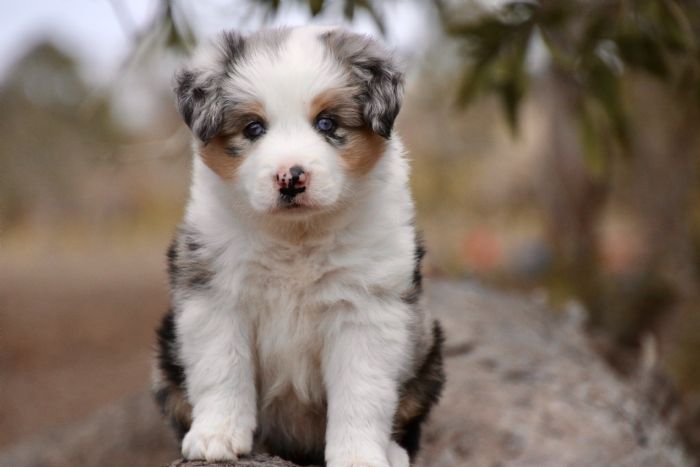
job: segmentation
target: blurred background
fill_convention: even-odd
[[[407,70],[406,100],[397,126],[411,154],[418,221],[429,250],[426,265],[428,276],[464,279],[539,296],[557,310],[573,306],[586,309],[588,329],[603,357],[623,375],[634,370],[643,343],[653,344],[681,415],[676,424],[691,451],[700,456],[700,2],[675,0],[502,1],[380,0],[71,0],[63,2],[25,1],[3,3],[0,27],[0,450],[51,428],[65,426],[148,384],[154,327],[167,305],[164,253],[186,201],[190,165],[189,132],[176,113],[171,90],[173,72],[195,44],[227,27],[249,32],[265,25],[344,24],[354,30],[382,37],[396,49]]]

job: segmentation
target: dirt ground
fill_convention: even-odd
[[[164,237],[153,245],[107,251],[101,248],[67,252],[56,248],[27,252],[3,252],[0,244],[0,448],[46,429],[79,420],[93,411],[120,397],[141,389],[148,384],[154,333],[159,317],[167,308],[167,296],[164,253],[168,238]]]

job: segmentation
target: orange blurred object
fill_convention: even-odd
[[[478,274],[487,274],[492,273],[502,265],[503,261],[503,248],[500,239],[495,231],[485,226],[481,226],[474,229],[467,233],[462,244],[462,257],[465,264],[470,270]]]

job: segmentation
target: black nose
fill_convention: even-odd
[[[280,184],[280,194],[287,198],[291,198],[300,193],[304,192],[306,189],[306,175],[304,169],[298,165],[294,165],[289,170],[287,177],[285,173],[281,178],[278,174],[277,179]]]
[[[291,182],[292,186],[298,183],[301,176],[305,173],[302,167],[298,165],[297,165],[290,167],[290,173],[292,177]]]

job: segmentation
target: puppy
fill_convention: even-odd
[[[438,398],[444,382],[441,353],[442,331],[421,304],[421,262],[424,252],[414,228],[414,207],[408,187],[408,167],[403,148],[392,128],[401,104],[403,78],[388,52],[370,38],[336,29],[300,28],[262,31],[246,37],[233,32],[224,33],[177,75],[176,95],[179,112],[195,136],[191,193],[186,213],[168,253],[172,306],[158,330],[158,352],[154,383],[155,398],[180,437],[183,457],[210,461],[233,460],[254,450],[266,451],[303,465],[314,464],[335,467],[407,467],[418,450],[421,425]]]

